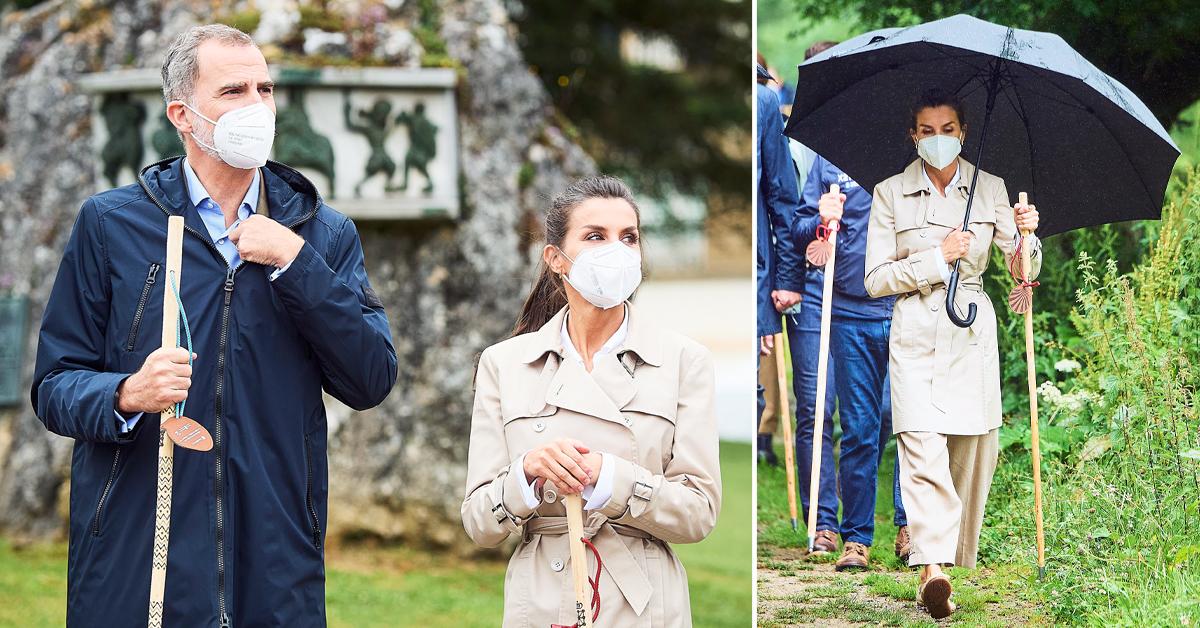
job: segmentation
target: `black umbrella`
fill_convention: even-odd
[[[913,27],[883,29],[858,36],[823,52],[799,66],[796,95],[785,132],[829,160],[867,189],[900,171],[917,156],[907,132],[911,125],[909,105],[927,90],[935,86],[956,93],[966,106],[969,129],[963,155],[975,153],[974,165],[1003,178],[1013,203],[1017,191],[1027,191],[1041,209],[1040,234],[1051,235],[1087,226],[1127,220],[1159,218],[1168,179],[1180,151],[1147,107],[1128,89],[1093,66],[1056,35],[1004,27],[962,14]],[[948,304],[946,312],[958,326],[970,326],[976,312],[973,303],[965,320]],[[957,262],[948,288],[947,303],[952,303],[958,280]],[[967,208],[968,218],[976,182],[972,180]]]

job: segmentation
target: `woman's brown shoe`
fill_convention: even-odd
[[[953,590],[948,576],[944,574],[938,574],[921,583],[918,588],[917,603],[926,607],[931,617],[935,619],[942,619],[952,614],[956,608],[955,604],[949,600]]]
[[[844,544],[843,554],[835,564],[835,570],[840,572],[850,570],[855,571],[860,570],[864,570],[868,568],[868,561],[869,547],[863,544],[855,542],[848,542]]]

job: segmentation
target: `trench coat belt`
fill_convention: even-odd
[[[977,292],[982,292],[982,280],[978,277],[973,277],[966,279],[960,279],[959,288],[970,290]],[[900,295],[901,299],[920,294],[920,290],[913,290]],[[945,291],[948,287],[944,284],[939,284],[931,290],[935,292],[939,290]]]
[[[637,615],[641,616],[653,593],[653,588],[643,569],[624,542],[615,537],[623,536],[654,540],[658,538],[642,530],[626,525],[613,523],[599,515],[594,515],[585,522],[584,533],[596,546],[606,569]],[[568,530],[566,517],[539,516],[525,523],[523,541],[530,542],[543,535],[566,535]]]

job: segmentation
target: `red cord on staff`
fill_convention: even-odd
[[[596,559],[596,572],[594,578],[589,577],[588,581],[593,591],[591,603],[591,607],[593,611],[592,622],[594,623],[599,616],[601,602],[599,588],[599,580],[602,569],[602,562],[599,551],[591,541],[586,538],[582,538],[582,543],[592,551]],[[550,628],[579,628],[579,623],[569,625],[557,624],[552,624]]]

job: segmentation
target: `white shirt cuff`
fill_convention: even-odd
[[[603,460],[598,479],[595,483],[584,488],[581,495],[585,500],[584,510],[597,510],[603,507],[612,497],[615,471],[615,464],[610,460],[611,456],[607,453],[601,451]]]
[[[127,420],[119,411],[115,410],[114,411],[118,421],[118,433],[123,434],[127,433],[133,430],[140,418],[143,416],[144,412],[139,412]]]
[[[289,268],[292,263],[291,261],[284,266],[278,268],[271,273],[269,277],[270,282],[275,280],[275,279]]]
[[[945,263],[944,259],[945,259],[943,250],[940,243],[938,247],[939,261],[938,268],[943,281],[943,283],[949,283],[952,271],[949,264]]]
[[[521,475],[518,483],[520,487],[523,501],[529,509],[536,509],[540,504],[540,500],[537,498],[533,484],[526,480],[523,469],[524,453],[514,463],[515,468]]]

